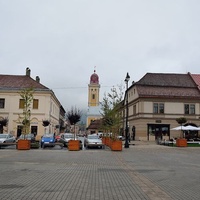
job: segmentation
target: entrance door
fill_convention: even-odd
[[[36,136],[37,134],[37,126],[31,126],[31,133],[35,134],[33,135]]]

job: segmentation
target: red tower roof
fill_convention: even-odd
[[[94,73],[91,75],[90,80],[90,84],[99,84],[99,78],[97,74],[95,72],[97,71],[94,70]]]

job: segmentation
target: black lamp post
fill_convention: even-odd
[[[126,87],[126,120],[125,135],[125,142],[124,146],[125,148],[129,148],[128,135],[128,82],[130,79],[130,75],[129,77],[128,71],[125,79]]]

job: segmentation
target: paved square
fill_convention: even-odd
[[[36,200],[81,200],[125,200],[134,199],[144,200],[151,199],[181,199],[179,200],[190,199],[194,200],[200,198],[200,148],[180,148],[156,145],[155,143],[143,142],[135,142],[135,145],[130,145],[130,148],[125,149],[121,152],[112,152],[109,148],[101,149],[93,149],[78,151],[70,151],[58,148],[38,149],[26,151],[12,149],[0,149],[0,200],[25,200],[29,199]]]

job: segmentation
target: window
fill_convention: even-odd
[[[184,107],[184,114],[195,114],[195,104],[185,104]]]
[[[95,99],[95,94],[93,94],[92,97],[92,99]]]
[[[19,108],[22,109],[24,108],[24,99],[20,99],[19,104]]]
[[[2,99],[1,97],[0,102],[0,108],[4,108],[5,106],[5,99]]]
[[[33,109],[38,109],[39,101],[38,99],[33,99]]]
[[[134,105],[133,108],[133,113],[135,116],[136,112],[136,105]]]
[[[164,104],[162,103],[153,103],[153,113],[164,113]]]

